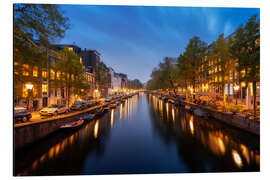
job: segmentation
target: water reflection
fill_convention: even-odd
[[[207,168],[207,171],[258,171],[260,166],[259,139],[249,134],[230,127],[212,119],[207,120],[198,118],[182,110],[176,112],[174,111],[175,107],[171,104],[165,104],[152,95],[147,98],[149,105],[153,108],[150,108],[150,113],[152,116],[152,121],[161,137],[165,142],[174,140],[179,147],[179,158],[183,158],[190,169],[191,172],[204,172]],[[163,106],[165,106],[166,111],[163,113]],[[196,154],[202,154],[198,158]],[[171,109],[172,113],[168,113]],[[157,101],[158,101],[158,109],[157,106]],[[166,119],[170,121],[165,121]],[[170,120],[172,120],[173,124]]]
[[[99,120],[97,120],[95,124],[94,131],[94,138],[96,139],[98,136],[99,122]]]
[[[86,124],[80,129],[74,132],[67,133],[59,132],[20,153],[15,154],[16,165],[15,170],[16,175],[65,175],[86,174],[122,173],[193,172],[248,171],[258,171],[260,167],[260,155],[259,140],[255,137],[210,119],[208,120],[198,118],[169,103],[165,103],[161,100],[154,96],[138,95],[128,99],[116,108],[111,110],[98,119],[92,121]]]
[[[242,167],[243,163],[242,165],[242,160],[239,154],[236,150],[232,150],[232,153],[233,159],[235,163],[238,167]]]

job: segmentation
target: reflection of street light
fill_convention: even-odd
[[[29,111],[30,99],[30,94],[32,94],[33,85],[34,84],[28,83],[24,85],[26,86],[24,87],[26,87],[28,91],[27,96],[28,96],[27,99],[27,108]]]
[[[236,93],[236,106],[237,104],[237,100],[238,96],[237,98],[238,93],[237,95],[239,89],[239,85],[235,85],[234,88],[234,89]]]

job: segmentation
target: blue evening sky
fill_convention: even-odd
[[[259,8],[217,8],[183,7],[171,7],[129,6],[104,6],[82,5],[60,5],[61,10],[65,11],[65,16],[69,17],[71,26],[70,30],[67,31],[65,36],[60,43],[70,44],[74,43],[83,49],[95,49],[101,53],[101,60],[107,65],[111,67],[117,72],[126,73],[129,79],[133,79],[137,78],[143,82],[149,81],[151,72],[164,57],[178,57],[184,50],[190,38],[194,36],[198,36],[204,41],[210,43],[217,39],[218,35],[222,33],[226,36],[234,32],[239,25],[245,23],[254,14],[260,14]]]

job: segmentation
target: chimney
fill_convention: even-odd
[[[84,48],[85,53],[86,52],[86,48]]]

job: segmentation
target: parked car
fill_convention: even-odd
[[[184,95],[179,95],[176,97],[180,100],[185,100],[186,98],[186,96]]]
[[[106,99],[105,97],[105,102],[110,102],[112,99],[108,97]]]
[[[75,102],[71,107],[70,109],[73,110],[82,110],[86,108],[87,107],[86,103],[82,102]]]
[[[14,116],[15,122],[21,121],[24,122],[29,121],[32,117],[31,113],[25,108],[23,107],[15,107],[14,110]]]
[[[87,107],[90,107],[98,105],[98,102],[96,101],[86,101]]]
[[[59,114],[68,112],[69,110],[67,106],[68,105],[57,105],[53,104],[55,105],[51,105],[47,107],[41,109],[40,111],[40,115],[43,116],[57,115]]]

